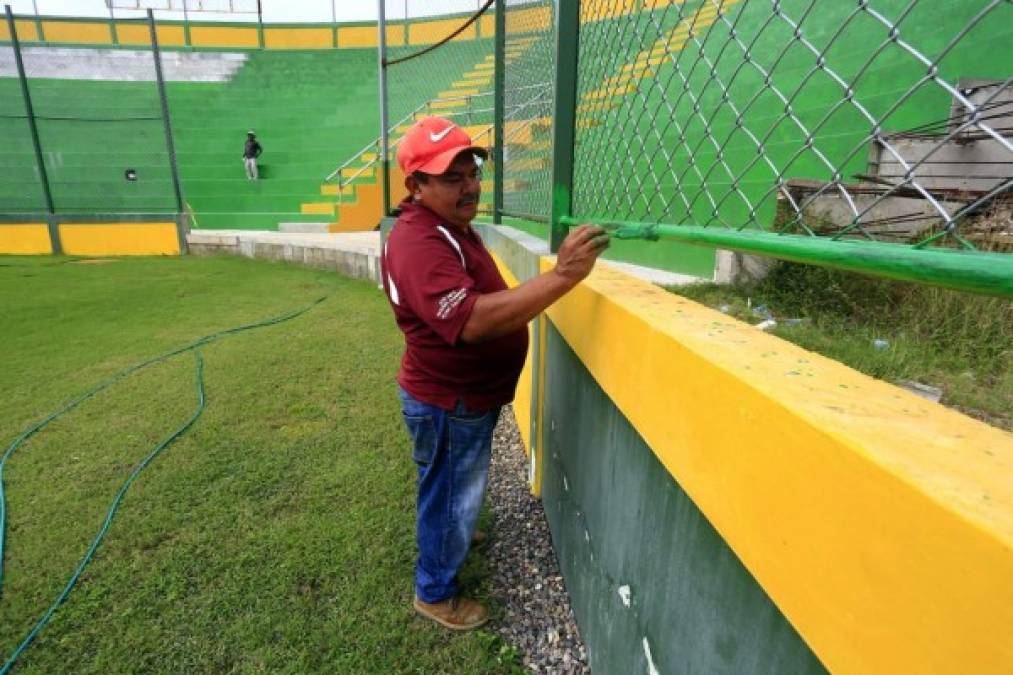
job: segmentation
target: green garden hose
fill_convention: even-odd
[[[119,372],[72,400],[19,435],[8,447],[0,461],[0,598],[2,598],[4,564],[6,517],[3,471],[7,461],[18,447],[53,421],[117,382],[142,369],[188,351],[193,351],[195,358],[195,378],[197,393],[197,407],[187,420],[172,433],[156,445],[138,465],[124,482],[111,503],[102,526],[62,591],[6,661],[0,669],[0,675],[8,674],[17,660],[47,624],[57,609],[67,598],[104,538],[123,497],[138,475],[169,445],[187,431],[200,416],[206,407],[203,368],[204,360],[198,348],[227,336],[252,329],[274,325],[296,318],[327,298],[321,297],[304,307],[283,315],[217,332],[200,338],[184,346],[138,363]]]

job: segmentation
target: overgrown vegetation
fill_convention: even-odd
[[[203,348],[208,408],[192,429],[155,460],[132,486],[102,547],[71,596],[17,666],[17,673],[505,673],[519,670],[515,656],[489,630],[457,635],[416,617],[411,607],[414,548],[414,469],[392,382],[403,342],[374,283],[351,281],[333,273],[236,258],[180,258],[85,261],[48,258],[0,258],[0,340],[4,345],[0,437],[3,449],[25,428],[119,369],[214,331],[282,314],[325,294],[329,299],[293,321],[236,335]],[[15,453],[7,465],[8,545],[3,595],[0,599],[0,663],[4,661],[61,589],[100,526],[113,495],[139,460],[196,408],[193,356],[176,357],[120,382],[58,420]],[[482,556],[475,552],[461,575],[466,591],[488,599]]]
[[[762,281],[732,286],[701,284],[670,290],[756,325],[771,315],[778,324],[770,332],[803,347],[834,359],[867,374],[890,382],[913,381],[942,389],[942,403],[1007,430],[1013,430],[1013,301],[879,279],[810,266],[781,262]]]

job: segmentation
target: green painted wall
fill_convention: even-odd
[[[377,135],[376,51],[363,50],[252,51],[234,79],[228,83],[170,82],[166,85],[184,196],[195,211],[200,228],[277,229],[278,222],[321,221],[328,217],[300,215],[300,204],[328,199],[319,194],[324,177]],[[176,207],[157,91],[153,82],[82,81],[38,78],[30,80],[31,97],[39,120],[39,132],[57,213],[114,213],[172,212]],[[41,212],[45,209],[18,80],[4,77],[0,81],[0,213]],[[254,128],[266,150],[260,161],[263,181],[247,182],[240,155],[248,128]],[[137,170],[137,182],[123,180],[126,168]]]
[[[542,497],[552,533],[553,542],[583,637],[588,646],[592,671],[606,675],[649,672],[643,642],[646,637],[658,674],[796,675],[826,672],[821,664],[734,554],[596,383],[556,330],[550,326],[547,343],[546,370],[545,450]],[[628,585],[630,606],[624,606],[619,590]]]

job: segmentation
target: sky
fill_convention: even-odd
[[[377,0],[261,0],[264,22],[322,22],[375,21],[378,13]],[[107,0],[2,0],[2,4],[10,4],[15,14],[33,14],[36,8],[41,15],[108,17],[110,12]],[[185,0],[192,20],[230,20],[234,21],[255,20],[257,0]],[[406,6],[411,16],[433,15],[473,11],[483,4],[482,0],[385,0],[386,16],[393,19],[403,18]],[[175,20],[183,18],[182,7],[184,0],[111,0],[117,17],[143,16],[144,11],[122,9],[128,7],[150,7],[156,10],[156,18]],[[244,11],[230,15],[226,12],[196,11],[198,7],[226,10],[231,6]],[[178,11],[165,11],[172,6]]]

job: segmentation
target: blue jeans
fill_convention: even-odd
[[[457,573],[468,552],[484,495],[490,459],[493,431],[499,418],[500,408],[478,412],[470,411],[459,401],[453,413],[419,401],[403,390],[399,389],[404,420],[413,444],[413,457],[418,469],[417,494],[417,541],[419,549],[415,575],[416,595],[426,603],[440,602],[457,594]]]

